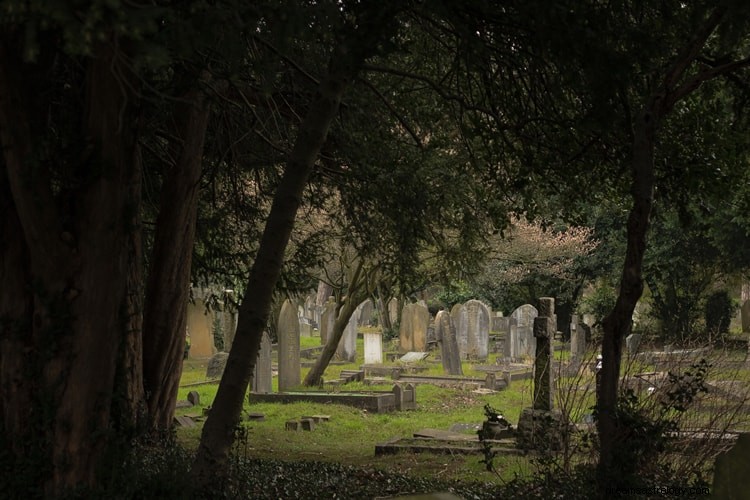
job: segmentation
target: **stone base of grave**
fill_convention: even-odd
[[[516,430],[516,439],[517,447],[521,449],[542,451],[547,450],[562,450],[564,437],[570,432],[570,426],[566,424],[561,412],[556,410],[545,410],[526,408],[521,413]]]

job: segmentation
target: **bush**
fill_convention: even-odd
[[[729,332],[729,327],[731,320],[736,308],[729,294],[724,289],[711,294],[706,300],[705,309],[705,317],[706,329],[713,340],[721,339],[725,334]]]

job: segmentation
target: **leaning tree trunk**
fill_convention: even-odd
[[[322,377],[325,371],[336,352],[338,345],[341,340],[353,313],[355,312],[358,305],[367,298],[367,294],[362,283],[349,283],[350,289],[334,323],[333,331],[329,336],[323,349],[315,364],[310,370],[303,381],[303,385],[308,387],[320,385]],[[362,272],[361,260],[354,275],[353,281],[364,279]]]
[[[23,328],[13,331],[3,326],[2,378],[5,439],[15,442],[14,431],[32,432],[32,444],[42,447],[22,450],[19,460],[32,459],[38,465],[46,496],[58,496],[70,488],[95,484],[97,464],[108,444],[111,407],[118,351],[126,320],[122,316],[128,280],[129,201],[125,187],[131,183],[138,152],[133,111],[136,96],[132,94],[134,79],[113,39],[96,44],[86,71],[82,149],[66,157],[76,166],[70,172],[76,179],[59,186],[53,179],[49,164],[38,161],[48,129],[35,113],[55,103],[39,101],[43,96],[33,95],[23,77],[32,68],[0,42],[0,134],[7,181],[15,214],[4,215],[5,230],[20,225],[21,232],[1,237],[23,241],[3,246],[3,253],[12,258],[21,269],[11,277],[16,290],[4,289],[2,296],[24,297],[17,302],[2,304],[3,324]],[[5,394],[8,370],[22,375],[18,394]],[[26,423],[12,420],[23,415],[31,416]],[[16,280],[22,276],[29,278],[23,287]],[[30,401],[26,388],[35,389]],[[50,162],[65,161],[53,155]],[[57,204],[65,194],[66,204]]]
[[[236,333],[223,375],[209,416],[204,425],[200,443],[191,472],[199,489],[206,488],[226,471],[229,449],[258,354],[262,334],[267,322],[273,294],[282,266],[285,249],[289,241],[303,192],[330,127],[337,113],[342,96],[356,71],[357,65],[332,70],[320,85],[300,127],[297,139],[276,192],[240,308]],[[338,58],[346,59],[340,49],[334,52]]]
[[[177,137],[171,149],[176,162],[169,171],[164,181],[146,292],[143,332],[143,372],[150,424],[155,431],[167,431],[172,426],[185,344],[187,312],[201,170],[205,137],[208,122],[209,110],[202,89],[194,89],[181,100],[174,115]]]

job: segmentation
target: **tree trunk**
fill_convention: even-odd
[[[176,163],[169,171],[164,181],[146,292],[143,332],[143,372],[150,424],[154,430],[167,431],[172,425],[185,345],[187,313],[200,179],[206,130],[208,122],[209,110],[202,89],[193,89],[180,101],[174,114],[174,123],[177,128],[177,142],[171,146]]]
[[[19,297],[8,304],[3,298],[3,320],[24,330],[3,329],[3,385],[9,371],[21,374],[20,393],[3,394],[4,415],[23,432],[33,425],[34,443],[43,445],[18,459],[34,461],[43,479],[46,496],[58,496],[68,489],[94,484],[98,461],[107,447],[117,353],[126,323],[120,312],[126,298],[128,271],[129,200],[123,187],[131,184],[134,164],[138,164],[132,89],[132,74],[114,44],[103,42],[96,45],[87,70],[83,132],[86,142],[73,156],[79,162],[68,205],[58,206],[48,165],[38,161],[37,151],[48,132],[44,121],[32,120],[32,109],[43,109],[22,78],[29,67],[7,49],[10,45],[0,44],[0,130],[7,183],[17,219],[11,209],[5,217],[5,230],[20,226],[21,231],[2,237],[14,242],[3,246],[3,253],[16,261],[20,269],[11,276],[11,282],[24,275],[30,279],[17,290],[4,290],[3,297]],[[36,390],[31,401],[24,396],[28,383]],[[13,418],[31,414],[29,423],[13,423]],[[13,436],[13,429],[4,428],[5,437]]]
[[[616,463],[616,453],[619,443],[627,432],[620,429],[616,414],[623,339],[631,332],[633,310],[643,291],[642,264],[646,246],[646,237],[652,208],[655,185],[654,162],[654,149],[658,127],[678,101],[697,89],[702,82],[748,64],[745,60],[706,70],[701,70],[684,80],[684,76],[698,57],[706,41],[726,15],[726,6],[719,6],[709,15],[701,29],[697,31],[660,78],[661,84],[649,98],[634,123],[631,171],[631,195],[633,202],[627,225],[627,246],[619,293],[615,306],[608,316],[603,319],[602,364],[600,384],[597,395],[597,425],[600,447],[600,457],[598,467],[598,482],[602,491],[619,478],[628,475]]]
[[[338,315],[334,325],[333,332],[329,335],[324,348],[315,364],[308,373],[303,381],[303,385],[308,387],[320,385],[322,377],[325,371],[336,352],[339,343],[349,322],[359,303],[366,299],[366,294],[361,292],[355,292],[347,297],[343,305],[339,309]]]
[[[618,430],[616,412],[623,339],[631,332],[632,314],[643,290],[642,264],[646,246],[646,238],[653,201],[654,178],[653,165],[653,144],[654,136],[653,117],[649,114],[645,114],[637,126],[633,152],[632,175],[632,191],[633,205],[631,209],[627,225],[627,246],[619,293],[615,306],[608,316],[603,319],[602,364],[600,384],[597,396],[597,427],[600,445],[599,469],[601,484],[605,485],[612,480],[611,474],[617,473],[613,466],[618,443],[622,437]]]
[[[191,472],[199,489],[205,489],[226,470],[229,450],[240,414],[244,397],[257,359],[262,333],[267,323],[273,293],[282,267],[284,253],[291,234],[304,189],[326,137],[330,126],[336,116],[342,96],[361,63],[359,60],[355,65],[349,65],[337,70],[333,68],[327,77],[320,83],[313,101],[301,125],[284,173],[275,195],[239,311],[238,323],[234,341],[210,414],[204,425],[201,440]],[[347,59],[341,47],[333,53],[335,58]],[[333,66],[340,62],[334,59]]]

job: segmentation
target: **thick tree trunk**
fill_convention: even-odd
[[[36,443],[44,443],[35,456],[18,457],[35,461],[44,475],[46,496],[56,496],[70,488],[94,484],[97,463],[107,446],[117,353],[126,319],[121,316],[121,307],[125,303],[128,271],[128,200],[123,186],[129,185],[137,158],[136,137],[131,112],[134,96],[129,94],[131,73],[112,44],[97,44],[87,71],[83,135],[88,141],[79,153],[83,159],[69,204],[58,208],[47,164],[39,162],[32,138],[44,138],[48,130],[34,129],[31,120],[34,99],[22,80],[26,66],[0,43],[0,134],[8,183],[21,231],[9,237],[22,240],[3,249],[23,267],[28,262],[28,282],[17,290],[20,298],[33,293],[32,311],[23,310],[20,304],[2,305],[12,316],[3,319],[27,329],[3,344],[3,368],[15,349],[17,365],[7,370],[22,370],[21,391],[30,383],[36,390],[32,401],[24,401],[23,394],[14,394],[2,403],[9,417],[31,414]],[[5,429],[6,437],[12,434],[12,429]]]
[[[304,188],[327,135],[330,126],[336,116],[343,93],[355,74],[357,66],[348,66],[332,71],[320,84],[313,101],[300,127],[295,145],[291,153],[282,179],[275,195],[239,311],[238,323],[234,341],[210,414],[204,425],[201,440],[191,472],[199,489],[205,489],[226,470],[228,455],[246,391],[256,362],[263,330],[266,326],[274,290],[282,267],[284,252],[289,241]],[[338,49],[335,56],[346,59]]]
[[[179,143],[172,146],[176,163],[169,171],[164,182],[147,286],[143,330],[143,373],[150,423],[153,429],[163,431],[171,429],[182,366],[195,230],[204,144],[209,112],[202,89],[194,89],[179,103],[174,118]]]

